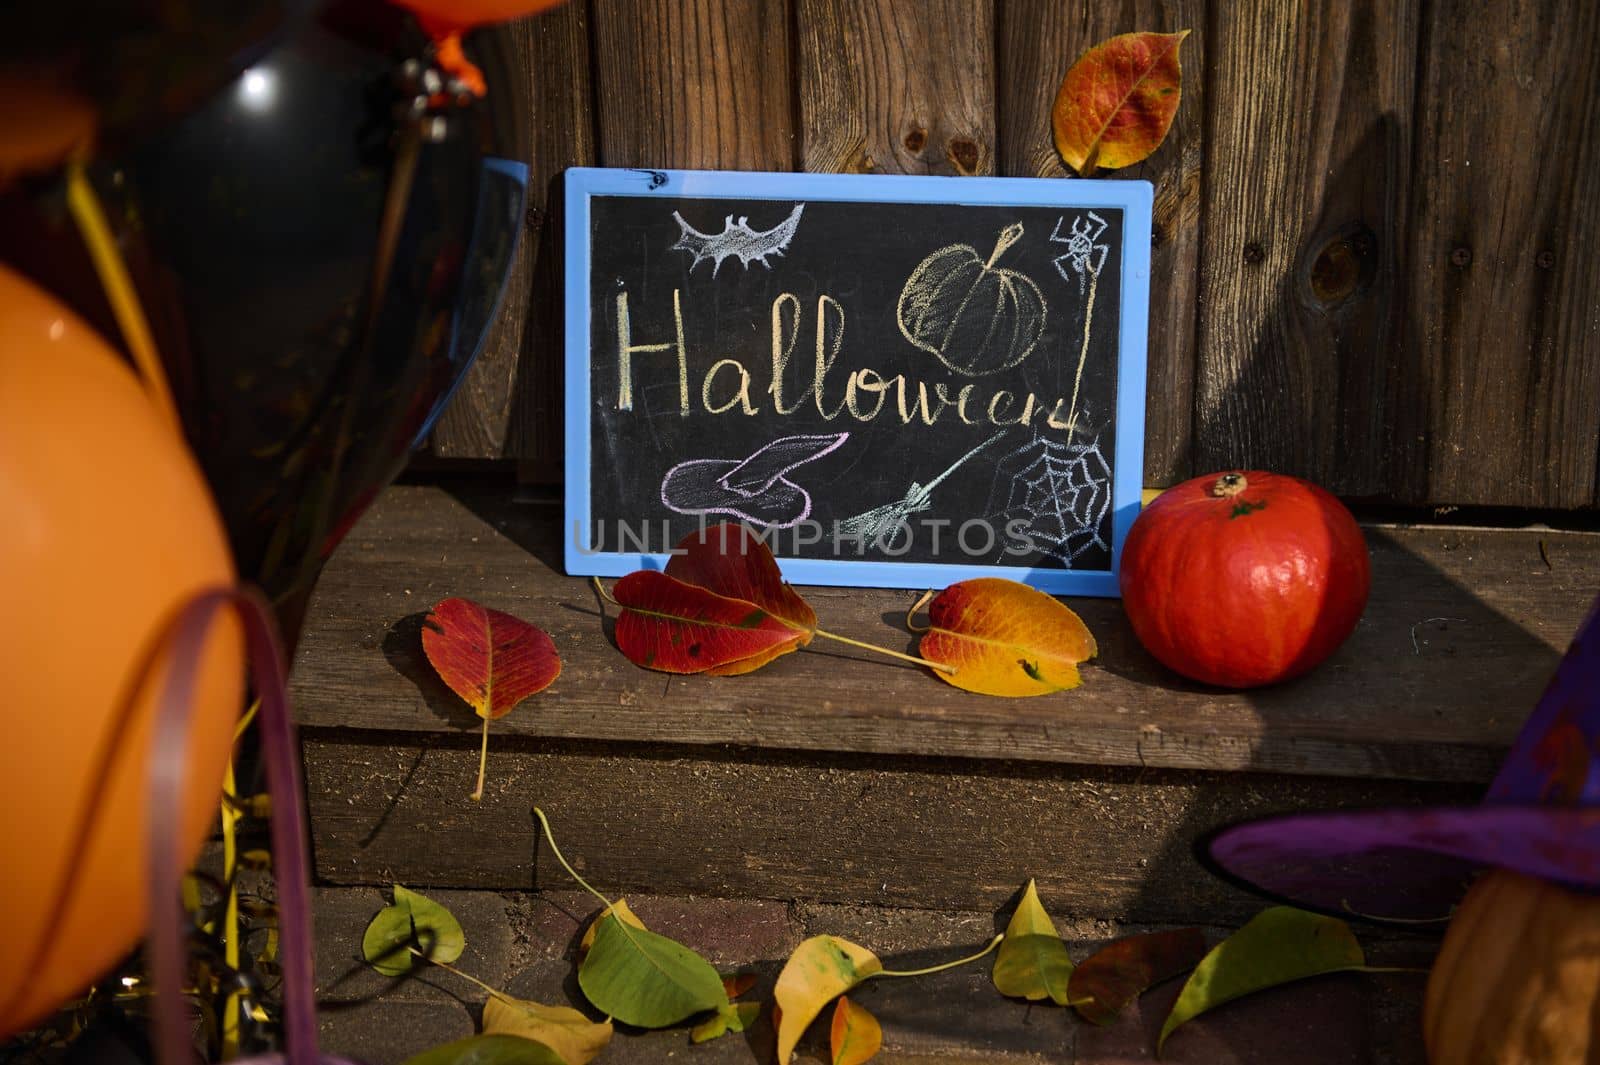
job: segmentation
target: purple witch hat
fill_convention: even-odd
[[[1458,902],[1473,877],[1486,866],[1505,867],[1586,891],[1600,892],[1600,601],[1596,600],[1481,804],[1468,807],[1427,807],[1275,816],[1226,827],[1200,842],[1200,857],[1220,875],[1253,891],[1293,904],[1338,915],[1400,920],[1443,917]]]

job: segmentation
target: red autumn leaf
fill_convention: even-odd
[[[768,545],[743,524],[725,523],[688,534],[676,547],[664,571],[671,577],[730,598],[751,602],[801,633],[794,646],[780,645],[753,656],[706,670],[709,675],[735,675],[750,672],[795,648],[808,645],[817,628],[816,612],[783,578]]]
[[[1068,996],[1085,1019],[1100,1025],[1109,1025],[1121,1009],[1148,988],[1194,968],[1206,954],[1205,938],[1198,928],[1190,928],[1128,937],[1109,944],[1077,966],[1068,981]]]
[[[709,672],[760,658],[758,665],[795,648],[803,634],[748,600],[734,599],[677,579],[660,571],[640,570],[619,579],[611,595],[622,608],[614,633],[619,649],[635,664],[660,671],[682,674]]]
[[[561,660],[551,637],[541,629],[514,616],[487,608],[463,598],[450,598],[438,603],[424,621],[422,636],[423,651],[443,681],[484,720],[479,779],[473,800],[481,798],[487,747],[488,722],[508,714],[519,702],[549,686],[561,673]]]
[[[798,646],[808,645],[817,625],[817,616],[808,603],[785,581],[767,544],[743,524],[724,523],[689,534],[678,543],[665,569],[667,575],[725,596],[750,602],[803,633]]]
[[[1114,169],[1134,164],[1149,156],[1166,138],[1181,98],[1181,68],[1177,51],[1189,30],[1171,34],[1143,32],[1118,35],[1086,51],[1070,69],[1062,82],[1051,113],[1056,146],[1064,161],[1081,176],[1088,177],[1098,168]]]

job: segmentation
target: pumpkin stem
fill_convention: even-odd
[[[1230,498],[1238,495],[1245,491],[1248,486],[1247,477],[1241,472],[1229,472],[1218,477],[1211,490],[1212,496],[1220,498]]]
[[[1018,222],[1005,228],[1000,234],[994,249],[986,264],[984,269],[990,269],[1007,249],[1023,237],[1024,229],[1022,223]]]

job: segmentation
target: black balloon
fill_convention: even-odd
[[[114,4],[98,0],[33,0],[6,11],[4,34],[0,34],[0,74],[38,80],[81,95],[95,104],[102,138],[120,144],[181,114],[210,95],[308,17],[315,0],[118,0]]]
[[[215,492],[243,577],[260,584],[274,601],[291,644],[321,563],[368,503],[393,478],[474,357],[499,297],[522,222],[526,173],[516,139],[525,129],[503,43],[486,30],[470,45],[491,87],[487,100],[456,94],[423,62],[429,44],[409,16],[381,4],[337,6],[299,29],[201,105],[97,164],[91,175],[113,213],[193,448]],[[58,183],[11,196],[0,207],[0,227],[23,236],[0,242],[0,251],[105,327],[105,301],[62,209]]]

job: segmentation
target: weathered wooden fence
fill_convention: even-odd
[[[1398,502],[1582,508],[1600,500],[1600,3],[1589,0],[578,0],[512,27],[530,99],[533,208],[502,322],[432,442],[439,458],[515,458],[528,479],[557,477],[560,455],[559,235],[547,201],[551,179],[569,165],[1066,176],[1051,144],[1049,109],[1063,72],[1086,47],[1120,31],[1186,28],[1183,100],[1170,138],[1147,163],[1117,175],[1150,179],[1156,188],[1146,482],[1156,486],[1222,466],[1261,466],[1309,476],[1352,498]]]

